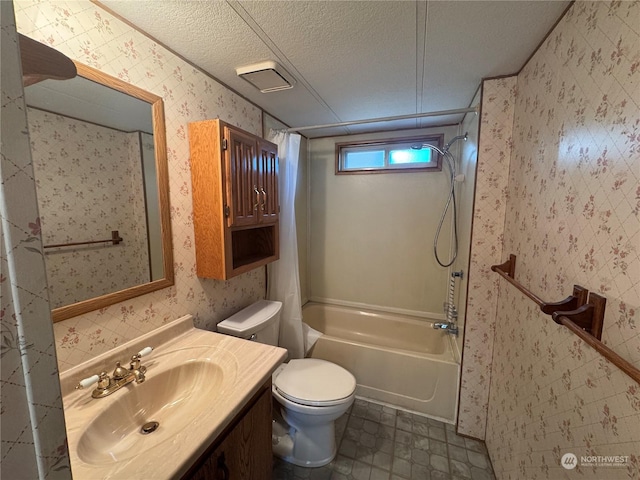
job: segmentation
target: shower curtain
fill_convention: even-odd
[[[19,44],[12,2],[0,1],[0,48],[2,63],[0,82],[2,101],[1,109],[0,148],[0,352],[2,364],[0,382],[2,393],[2,471],[7,478],[60,479],[72,479],[69,459],[53,327],[51,316],[33,169],[20,64]]]
[[[303,358],[305,353],[303,335],[297,240],[295,216],[295,198],[300,144],[301,138],[298,134],[271,131],[271,140],[278,145],[279,163],[279,196],[281,209],[279,218],[280,230],[280,256],[279,260],[268,265],[268,299],[281,301],[283,305],[281,317],[279,345],[289,351],[289,358]]]

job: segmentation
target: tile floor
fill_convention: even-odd
[[[295,466],[274,458],[273,480],[400,480],[404,479],[419,480],[495,480],[484,443],[456,435],[453,426],[417,415],[357,399],[351,409],[336,422],[336,436],[338,444],[338,455],[331,464],[320,468],[303,468]]]

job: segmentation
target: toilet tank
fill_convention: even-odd
[[[218,332],[275,346],[278,346],[280,317],[282,303],[278,301],[261,300],[250,305],[217,325]]]

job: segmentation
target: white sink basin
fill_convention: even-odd
[[[96,403],[100,402],[106,406],[93,420],[87,423],[78,440],[77,451],[79,459],[89,464],[105,464],[122,461],[141,454],[163,442],[175,438],[176,433],[191,426],[204,410],[214,408],[217,398],[224,392],[223,383],[235,381],[236,371],[235,364],[226,359],[221,364],[211,360],[196,360],[188,359],[162,372],[150,366],[146,381],[140,384],[131,383],[110,396],[91,400]],[[157,427],[152,433],[142,434],[141,427],[149,422],[159,422]]]

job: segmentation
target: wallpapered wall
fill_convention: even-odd
[[[480,126],[480,139],[476,177],[476,186],[468,283],[468,289],[461,378],[458,432],[472,437],[484,439],[491,372],[499,277],[490,270],[491,265],[502,263],[503,251],[502,246],[509,166],[511,155],[513,116],[513,96],[515,92],[516,77],[483,81],[482,87],[482,102]]]
[[[510,252],[518,255],[516,278],[545,300],[559,300],[569,295],[574,282],[608,298],[603,341],[636,366],[640,366],[639,302],[640,294],[640,186],[640,101],[638,85],[640,58],[640,2],[576,2],[517,78],[517,92],[504,102],[514,104],[512,151],[506,204],[503,261]],[[640,389],[637,384],[563,327],[558,326],[512,286],[500,280],[494,338],[491,321],[487,324],[470,317],[479,333],[494,339],[486,434],[487,445],[498,479],[537,478],[635,479],[640,477]],[[620,455],[629,457],[620,469],[579,463],[582,455]],[[579,465],[572,472],[560,467],[560,457],[567,452],[577,455]],[[474,409],[482,419],[483,401]],[[481,145],[486,131],[483,123]]]
[[[508,201],[505,225],[505,252],[518,254],[517,277],[543,299],[560,299],[569,294],[574,282],[608,298],[603,341],[636,366],[640,366],[640,256],[640,134],[640,88],[640,2],[580,2],[575,4],[541,49],[518,77]],[[504,282],[500,287],[494,357],[486,441],[499,478],[559,478],[640,479],[640,389],[637,384],[568,331],[537,311],[533,304]],[[567,452],[581,455],[629,455],[624,469],[578,465],[579,472],[570,474],[558,465],[560,457]]]
[[[38,201],[43,241],[45,245],[96,240],[111,238],[111,230],[117,230],[124,241],[118,245],[104,244],[46,249],[45,254],[51,307],[55,308],[151,281],[150,276],[140,138],[137,132],[129,133],[28,107],[27,114],[38,196]]]
[[[490,109],[503,120],[483,116],[478,178],[502,194],[501,179],[492,179],[493,168],[481,169],[486,136],[501,143],[493,153],[505,152],[504,162],[511,158],[509,190],[479,209],[477,198],[473,243],[500,250],[504,222],[505,246],[501,255],[493,250],[485,261],[472,250],[472,264],[484,274],[495,257],[518,254],[517,278],[543,298],[558,299],[567,295],[575,282],[608,297],[604,340],[623,356],[638,365],[640,357],[638,330],[640,279],[638,258],[640,197],[638,173],[640,164],[638,77],[640,6],[637,2],[577,2],[519,76],[517,98],[509,80],[485,83],[485,98],[493,90],[496,96]],[[490,313],[468,314],[460,426],[474,436],[483,437],[486,400],[489,376],[471,388],[467,379],[491,374],[485,437],[498,478],[638,478],[640,391],[624,374],[594,353],[588,346],[537,312],[532,303],[504,282],[498,282],[496,323]],[[261,269],[229,282],[205,281],[195,277],[186,122],[218,116],[259,135],[262,112],[90,2],[20,2],[16,5],[19,31],[54,46],[69,56],[164,97],[167,123],[176,286],[55,325],[57,353],[64,369],[148,331],[184,313],[195,313],[199,326],[209,327],[231,312],[262,296],[265,287]],[[24,459],[34,457],[26,396],[19,357],[15,351],[3,356],[3,400],[9,393],[16,410],[2,411],[3,470],[9,446]],[[41,403],[48,432],[44,446],[50,471],[66,465],[63,445],[55,455],[58,436],[64,437],[61,413],[51,363],[41,360],[34,365],[45,365],[40,384],[49,387],[53,398]],[[566,453],[631,455],[627,467],[618,470],[580,466],[575,475],[559,467],[560,455]],[[489,273],[468,291],[479,299],[488,299],[496,281]],[[43,291],[43,268],[38,269],[41,281],[30,301],[41,320],[48,305]],[[44,358],[54,358],[53,345],[44,331],[35,351]],[[5,96],[5,71],[3,67],[3,98],[14,99],[2,107],[22,116],[16,95]],[[28,225],[21,228],[15,244],[31,238],[37,228]],[[5,368],[16,367],[10,393],[5,387]],[[494,339],[492,369],[485,368],[490,357],[483,339]],[[506,207],[506,219],[493,216],[499,202]],[[33,185],[27,175],[19,186],[21,195]],[[486,241],[476,227],[485,218]],[[35,324],[29,333],[37,336],[44,326]],[[5,436],[5,430],[14,425],[13,436]],[[2,319],[14,314],[8,305]],[[506,140],[513,126],[513,144]],[[509,120],[509,108],[514,108],[514,121]],[[3,5],[3,36],[5,31],[5,1]],[[7,286],[2,284],[3,305]],[[24,434],[24,443],[14,441]]]
[[[175,286],[94,312],[56,323],[54,327],[59,365],[63,370],[136,337],[186,313],[195,314],[197,326],[212,329],[217,322],[264,295],[264,269],[258,269],[228,281],[202,280],[195,275],[195,254],[193,238],[191,191],[187,122],[219,117],[254,134],[262,134],[262,111],[121,21],[88,1],[60,2],[42,2],[26,0],[16,3],[16,19],[19,32],[54,47],[68,56],[162,97],[165,103],[173,246],[176,282]]]
[[[22,479],[71,479],[66,444],[66,437],[52,326],[49,320],[49,305],[47,297],[45,270],[39,229],[35,187],[28,135],[17,39],[13,14],[12,2],[2,1],[0,5],[2,65],[0,83],[2,91],[1,153],[0,214],[1,219],[0,274],[1,400],[0,419],[1,431],[0,474],[3,478]]]

